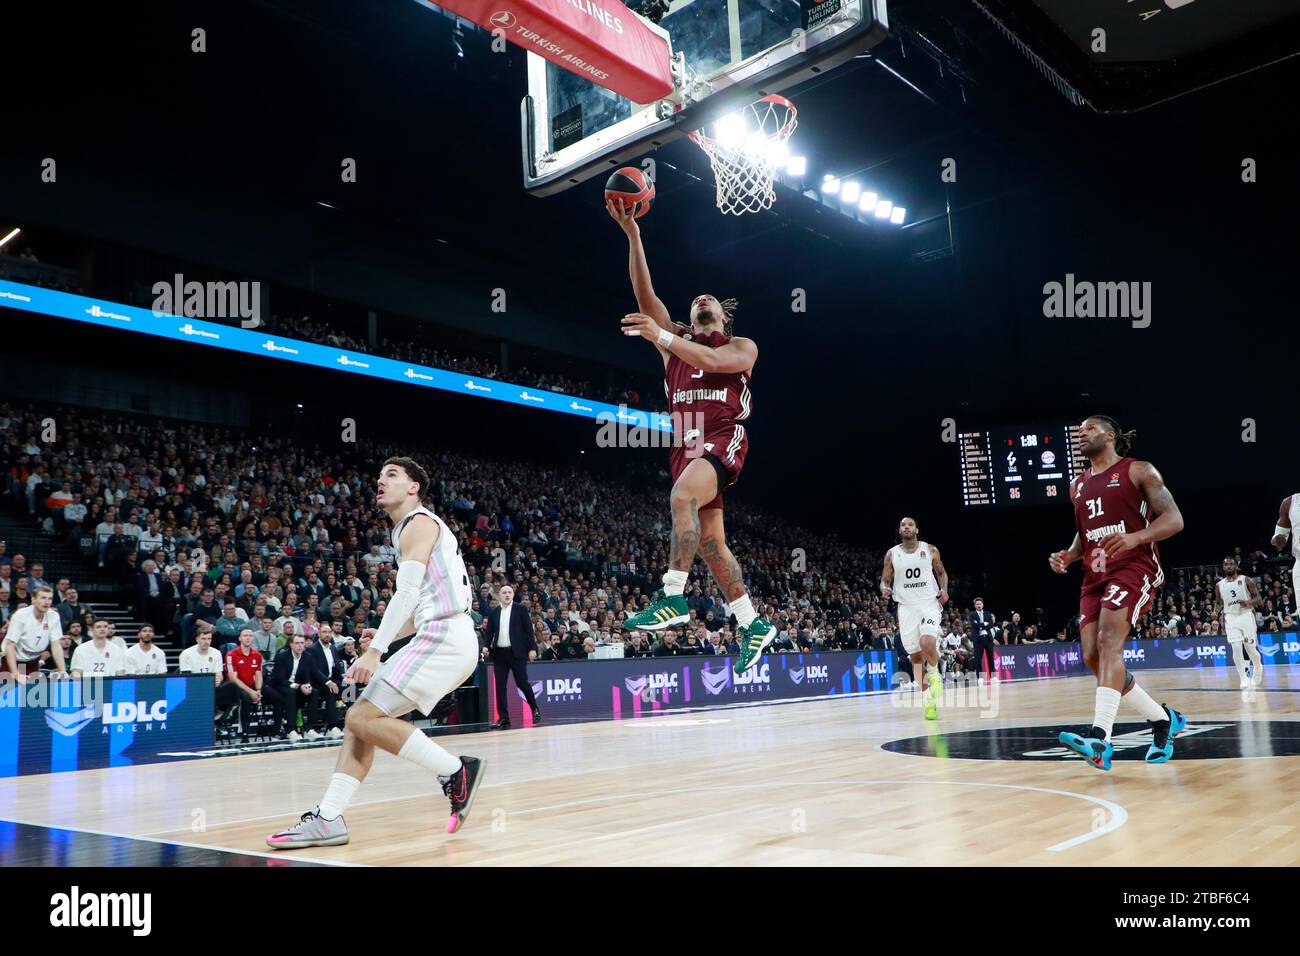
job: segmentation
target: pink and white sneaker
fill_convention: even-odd
[[[296,824],[282,831],[267,836],[266,842],[272,849],[297,849],[310,847],[343,845],[349,843],[349,836],[344,819],[341,815],[333,820],[325,820],[319,813],[319,807],[304,813]]]
[[[451,813],[446,828],[446,833],[454,833],[459,830],[468,814],[481,779],[486,762],[479,758],[462,756],[461,761],[461,768],[443,783],[443,791],[450,801]]]

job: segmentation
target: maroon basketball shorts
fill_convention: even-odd
[[[40,670],[40,659],[38,658],[29,661],[17,661],[19,670],[26,675],[30,676],[38,674]],[[7,655],[0,655],[0,673],[6,674],[11,673],[8,666]],[[68,662],[70,665],[70,657]]]
[[[1080,599],[1081,626],[1098,621],[1101,609],[1124,610],[1132,627],[1154,606],[1157,589],[1163,584],[1164,578],[1160,567],[1147,562],[1140,562],[1108,570],[1104,573],[1085,577]]]
[[[702,458],[710,463],[718,474],[718,492],[715,498],[698,508],[699,511],[723,508],[723,491],[735,485],[739,478],[748,449],[748,437],[744,426],[737,423],[707,433],[699,443],[688,446],[674,445],[670,453],[670,469],[674,484],[691,462],[697,458]]]

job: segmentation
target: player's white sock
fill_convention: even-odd
[[[346,774],[335,772],[331,777],[326,793],[318,808],[319,815],[327,820],[334,820],[345,812],[361,783],[358,779]]]
[[[673,596],[683,595],[689,572],[676,570],[667,570],[663,576],[663,589],[666,595]]]
[[[1248,681],[1247,674],[1247,659],[1243,651],[1242,642],[1236,641],[1231,641],[1230,646],[1234,663],[1236,667],[1241,685],[1245,685]]]
[[[409,761],[442,777],[447,777],[457,772],[461,766],[461,760],[435,743],[417,728],[409,736],[397,755],[401,758]]]
[[[1246,652],[1249,656],[1252,668],[1252,677],[1257,680],[1262,679],[1262,658],[1256,645],[1252,643],[1245,643],[1244,645]]]
[[[1095,711],[1093,725],[1103,730],[1107,739],[1111,736],[1114,722],[1121,698],[1120,692],[1107,687],[1097,687],[1095,698]]]
[[[740,627],[748,627],[758,615],[753,608],[749,595],[746,593],[728,605],[729,611],[734,614]]]
[[[1146,691],[1139,686],[1135,679],[1128,693],[1124,695],[1125,699],[1141,713],[1147,721],[1163,721],[1169,719],[1169,715],[1163,707],[1152,699]]]

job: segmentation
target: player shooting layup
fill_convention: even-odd
[[[469,811],[485,765],[478,757],[454,757],[401,716],[415,709],[428,714],[443,697],[462,684],[479,661],[479,644],[471,616],[471,589],[456,538],[442,520],[420,503],[431,485],[426,471],[410,458],[395,457],[383,463],[378,480],[377,503],[393,522],[392,543],[398,557],[397,587],[377,630],[368,628],[361,636],[372,635],[370,647],[348,670],[344,682],[368,687],[347,713],[345,734],[335,771],[321,803],[286,830],[267,836],[267,843],[276,850],[347,844],[349,837],[342,815],[371,767],[377,746],[436,774],[452,807],[446,831],[456,833]],[[394,640],[414,634],[414,638],[380,667],[380,658]]]
[[[1263,681],[1262,658],[1257,647],[1257,632],[1254,609],[1262,603],[1258,588],[1253,579],[1240,574],[1234,557],[1226,557],[1223,563],[1224,578],[1217,583],[1215,597],[1216,607],[1222,605],[1222,622],[1238,671],[1243,699],[1248,699],[1251,691]],[[1248,679],[1246,671],[1247,662],[1243,654],[1243,646],[1254,670]]]
[[[654,343],[665,365],[665,390],[675,422],[702,422],[697,435],[693,427],[671,449],[670,462],[673,485],[671,494],[672,530],[668,571],[663,575],[663,585],[647,609],[623,622],[627,630],[659,631],[686,623],[690,619],[683,591],[697,551],[703,557],[738,623],[740,649],[733,670],[739,675],[755,664],[777,633],[773,625],[754,610],[739,565],[725,543],[722,492],[738,480],[749,445],[743,421],[750,415],[751,399],[748,382],[759,351],[751,339],[730,336],[730,309],[711,295],[701,295],[692,302],[690,330],[674,325],[666,308],[654,291],[634,212],[610,201],[606,208],[628,236],[630,276],[640,311],[622,318],[624,335],[638,335]]]
[[[941,606],[948,601],[948,577],[937,548],[918,539],[918,528],[914,519],[905,516],[900,523],[898,531],[903,542],[886,552],[880,591],[887,600],[892,596],[896,600],[900,639],[916,674],[919,666],[928,674],[928,687],[923,673],[916,682],[926,693],[924,715],[926,719],[937,720],[937,703],[942,695],[942,681],[938,668],[938,639],[940,635],[942,615]]]
[[[1079,447],[1091,464],[1072,484],[1077,533],[1069,550],[1055,552],[1048,558],[1052,570],[1063,575],[1074,561],[1086,560],[1080,601],[1082,658],[1098,679],[1093,726],[1086,735],[1061,731],[1059,741],[1082,755],[1091,766],[1109,771],[1114,749],[1109,740],[1122,695],[1126,697],[1152,725],[1152,741],[1145,758],[1148,763],[1162,763],[1172,758],[1172,739],[1186,727],[1186,716],[1153,700],[1126,669],[1122,649],[1131,629],[1150,608],[1164,579],[1156,543],[1181,531],[1184,525],[1180,511],[1155,466],[1126,456],[1134,433],[1123,431],[1115,420],[1106,416],[1091,416],[1079,426]]]

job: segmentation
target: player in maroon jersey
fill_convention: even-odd
[[[1082,755],[1094,768],[1110,770],[1113,747],[1109,740],[1121,697],[1126,697],[1151,724],[1153,739],[1146,756],[1147,763],[1163,763],[1173,755],[1172,739],[1186,727],[1186,717],[1167,705],[1158,704],[1141,688],[1124,663],[1123,648],[1131,629],[1154,604],[1156,592],[1164,580],[1156,543],[1183,530],[1181,512],[1154,465],[1127,456],[1134,433],[1123,431],[1115,420],[1106,416],[1091,416],[1081,423],[1078,440],[1082,453],[1092,465],[1071,483],[1077,533],[1070,549],[1053,553],[1048,560],[1053,571],[1063,575],[1074,561],[1086,561],[1080,601],[1080,629],[1083,659],[1098,681],[1093,726],[1087,734],[1060,732],[1059,741]]]
[[[649,607],[623,623],[627,630],[659,631],[684,624],[690,619],[683,591],[696,554],[702,555],[739,626],[739,652],[733,668],[738,675],[753,666],[776,634],[773,624],[754,610],[739,565],[726,543],[723,521],[723,492],[737,482],[749,447],[744,424],[752,409],[749,382],[759,349],[751,339],[731,336],[733,302],[722,303],[712,295],[700,295],[691,303],[689,328],[675,324],[654,291],[634,213],[607,201],[608,214],[621,226],[629,240],[629,272],[640,312],[627,314],[622,321],[623,334],[642,337],[655,345],[663,360],[666,392],[674,422],[674,442],[670,453],[672,529],[668,570]]]

